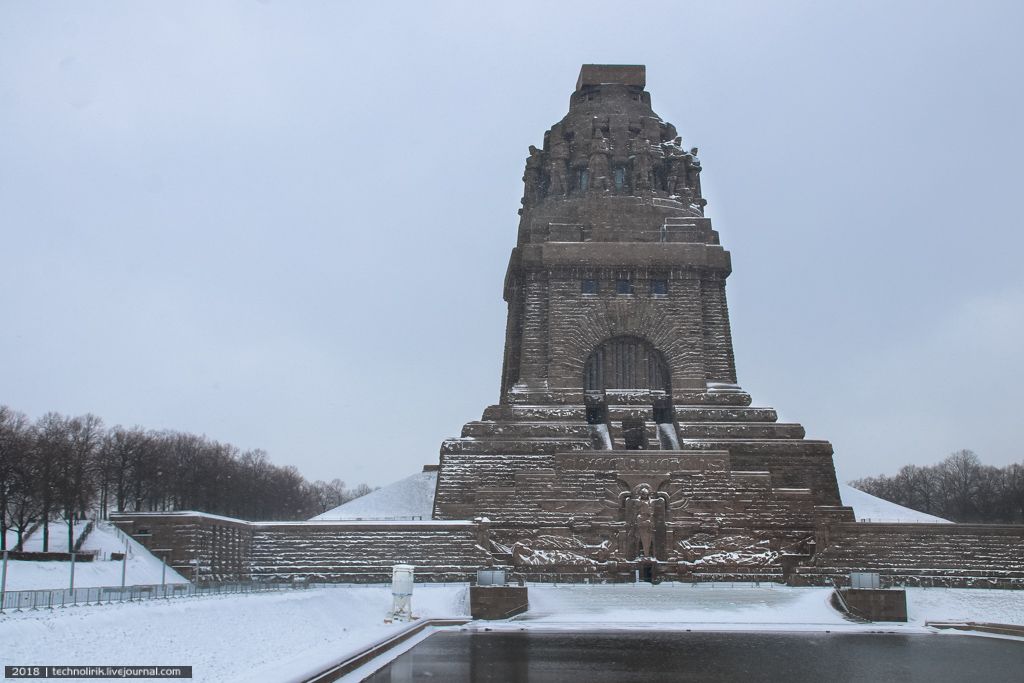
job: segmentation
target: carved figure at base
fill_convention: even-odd
[[[630,549],[639,556],[650,558],[655,557],[655,537],[656,527],[659,523],[664,524],[665,514],[665,499],[659,496],[653,496],[650,486],[646,484],[640,484],[625,502],[625,520],[629,528],[631,540]]]

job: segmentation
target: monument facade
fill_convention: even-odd
[[[503,290],[508,312],[499,402],[442,446],[434,513],[436,519],[488,518],[495,545],[523,572],[594,572],[604,577],[639,571],[679,576],[707,566],[723,572],[776,572],[780,552],[806,552],[818,518],[854,520],[850,510],[841,506],[829,443],[806,440],[801,425],[779,423],[774,409],[750,407],[751,397],[738,386],[725,288],[732,262],[705,212],[698,148],[684,145],[675,127],[653,112],[642,66],[584,65],[565,116],[545,133],[542,148],[529,148],[517,240],[509,261]]]

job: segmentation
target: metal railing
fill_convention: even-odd
[[[80,605],[93,605],[227,594],[238,594],[277,591],[295,588],[294,583],[272,582],[236,582],[238,583],[145,585],[65,589],[9,591],[4,592],[0,606],[0,612],[11,610],[15,611],[48,609]]]

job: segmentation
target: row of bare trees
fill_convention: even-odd
[[[1024,523],[1024,463],[1016,463],[1000,468],[983,464],[975,453],[969,450],[962,450],[954,453],[938,464],[927,466],[905,465],[893,476],[868,477],[851,482],[854,487],[871,494],[907,507],[958,522],[1003,523]]]
[[[189,433],[104,426],[99,418],[90,414],[74,417],[49,412],[33,422],[21,413],[0,404],[0,549],[7,549],[7,530],[14,530],[19,548],[29,530],[41,523],[44,552],[50,548],[49,521],[62,517],[68,524],[68,549],[73,545],[73,521],[94,513],[105,518],[110,511],[151,511],[196,510],[245,519],[304,520],[373,490],[365,484],[349,489],[342,480],[308,482],[294,467],[273,465],[263,450],[242,451],[234,446]]]

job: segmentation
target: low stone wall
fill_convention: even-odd
[[[198,512],[171,512],[167,513],[123,513],[111,515],[111,522],[163,560],[176,571],[191,581],[199,583],[214,581],[245,581],[251,578],[249,567],[252,548],[253,526],[251,522]]]
[[[410,564],[416,567],[416,579],[430,581],[468,581],[480,567],[486,566],[489,556],[479,543],[486,534],[484,527],[472,522],[422,522],[384,523],[365,522],[295,523],[287,524],[259,523],[255,524],[251,571],[253,579],[278,581],[300,576],[314,582],[390,582],[393,564]]]
[[[8,559],[12,560],[33,561],[45,561],[70,562],[71,558],[71,554],[67,552],[16,551],[8,551]],[[93,562],[96,556],[95,550],[91,552],[75,552],[75,562]]]
[[[486,544],[486,526],[470,521],[434,522],[251,522],[197,512],[173,512],[169,513],[126,513],[113,516],[114,523],[191,581],[275,581],[302,579],[317,582],[390,582],[393,564],[403,563],[417,566],[417,579],[431,581],[468,581],[489,558],[482,546]]]
[[[524,586],[470,586],[470,604],[471,616],[475,619],[495,620],[508,618],[528,611],[528,588]]]
[[[852,589],[840,589],[845,602],[853,615],[873,621],[907,622],[907,610],[906,591],[895,589]]]
[[[838,522],[820,526],[816,533],[818,551],[809,564],[797,568],[789,581],[796,585],[847,585],[850,572],[878,572],[884,585],[1024,588],[1024,525],[930,524],[899,524]]]
[[[194,512],[134,513],[115,515],[114,522],[191,581],[279,581],[299,578],[317,582],[389,582],[393,564],[404,563],[416,565],[418,581],[466,581],[495,560],[512,564],[511,558],[489,553],[491,532],[487,524],[466,521],[376,522],[251,522]],[[1024,525],[885,524],[831,521],[817,527],[817,553],[786,574],[791,585],[847,585],[850,572],[879,572],[883,586],[938,586],[1024,588]],[[660,562],[653,566],[648,580],[703,581],[781,581],[782,563],[751,566],[700,564],[692,562]],[[581,582],[634,581],[641,566],[628,562],[593,562],[576,565],[557,562],[515,566],[516,574],[528,580]]]

